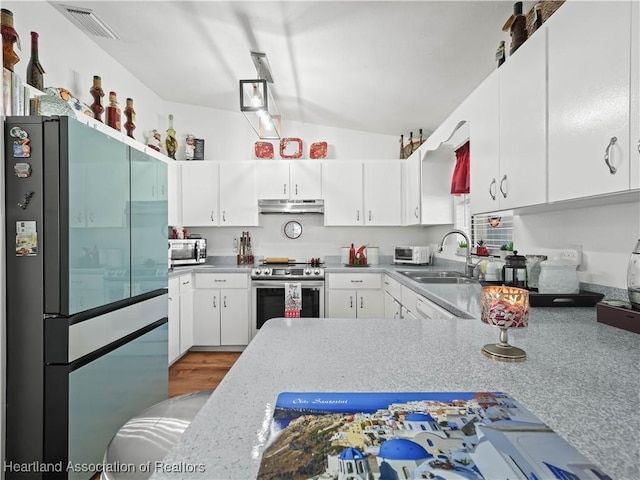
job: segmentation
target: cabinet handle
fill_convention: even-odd
[[[283,194],[285,194],[286,196],[287,190],[287,185],[285,184],[283,184]]]
[[[227,298],[226,294],[223,298],[223,307],[226,308],[227,308]]]
[[[360,210],[357,210],[357,213],[356,218],[358,222],[360,218],[359,211]]]
[[[350,296],[350,308],[353,308],[353,296]]]
[[[501,178],[499,189],[500,187],[500,191],[505,199],[506,197],[507,199],[507,191],[503,190],[503,185],[504,183],[507,179],[507,175],[505,174],[502,179]]]
[[[215,212],[211,211],[210,218],[213,223],[214,220],[214,213]]]
[[[188,280],[181,283],[184,285],[187,285],[191,282]]]
[[[372,214],[370,209],[368,212],[368,220],[371,221],[372,219]]]
[[[360,297],[361,302],[360,303],[360,307],[362,310],[363,306],[363,297]]]
[[[298,193],[298,184],[295,184],[295,194],[297,197]]]
[[[609,169],[609,170],[611,174],[615,174],[617,171],[616,167],[612,166],[609,161],[609,155],[610,149],[617,141],[617,136],[616,138],[615,136],[611,138],[609,143],[605,151],[604,160]]]
[[[361,283],[363,282],[362,278],[361,280],[350,280],[351,283]]]
[[[224,223],[226,220],[226,211],[223,210],[223,214],[222,217]]]
[[[228,280],[224,279],[214,279],[214,282],[219,283],[224,283]]]
[[[496,200],[495,189],[496,184],[496,180],[494,177],[491,182],[489,188],[489,193],[492,198],[492,200]],[[492,190],[492,185],[494,188],[493,193]]]
[[[416,218],[419,218],[419,213],[418,215],[419,207],[420,206],[416,206],[415,211],[414,209],[414,214]]]
[[[213,299],[213,308],[217,308],[216,303],[216,297],[214,294]]]

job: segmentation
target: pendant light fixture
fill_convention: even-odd
[[[257,71],[257,79],[239,80],[240,94],[240,109],[251,125],[256,134],[262,139],[279,139],[281,126],[280,121],[280,117],[268,83],[274,84],[267,58],[265,53],[251,51],[251,56]]]

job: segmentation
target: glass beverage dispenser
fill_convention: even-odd
[[[633,250],[628,264],[627,277],[629,300],[633,309],[640,310],[640,241],[639,239]]]

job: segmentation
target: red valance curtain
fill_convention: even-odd
[[[456,157],[456,162],[453,173],[451,185],[451,194],[455,195],[466,194],[470,193],[470,142],[468,141],[455,151]]]

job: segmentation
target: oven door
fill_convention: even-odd
[[[271,318],[284,317],[285,305],[285,283],[290,283],[279,280],[266,280],[258,281],[254,280],[252,283],[252,297],[253,301],[252,310],[252,336],[255,336],[264,323]],[[300,314],[301,317],[311,317],[324,318],[324,281],[301,281],[302,297],[302,310]]]

